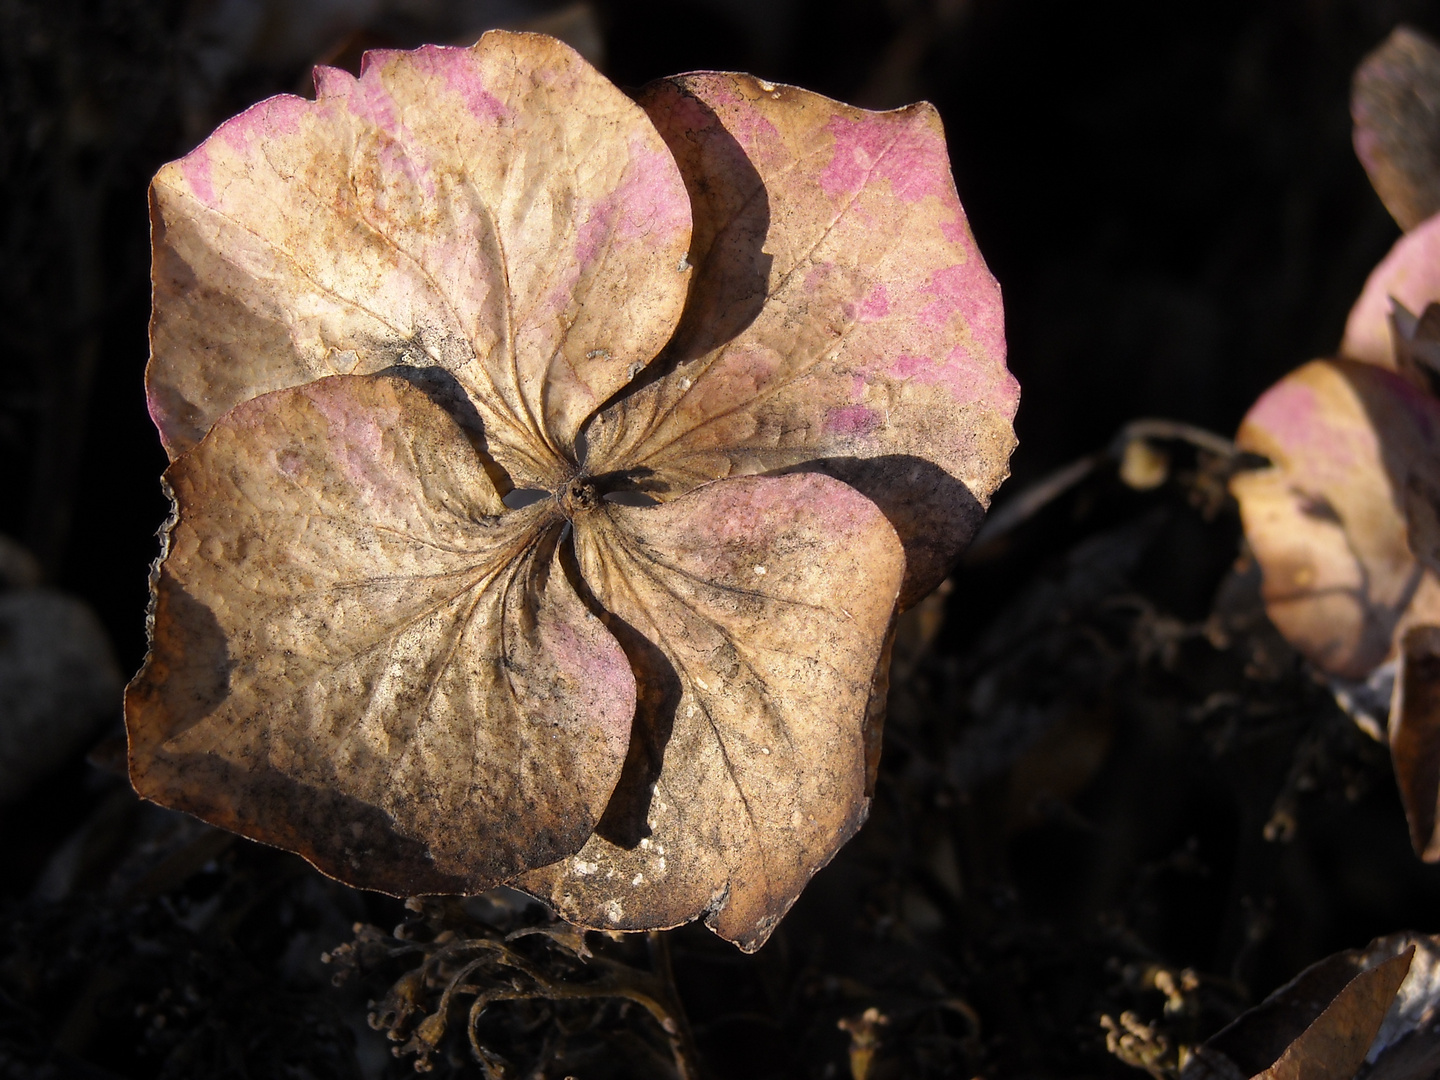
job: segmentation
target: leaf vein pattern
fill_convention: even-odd
[[[759,850],[762,872],[768,884],[771,879],[767,855],[762,844],[757,841],[761,828],[757,820],[747,792],[741,782],[718,724],[702,696],[694,694],[692,689],[692,695],[695,699],[720,752],[722,762],[741,803],[752,832],[752,845]],[[661,630],[648,603],[640,596],[631,583],[621,574],[621,580],[632,601],[650,625],[650,631],[664,652],[673,657],[679,655],[667,635]],[[613,559],[615,552],[608,538],[602,538],[601,542],[610,550]],[[688,677],[681,675],[688,682]]]
[[[845,324],[830,347],[792,369],[744,402],[711,415],[656,445],[645,445],[673,413],[685,396],[694,390],[701,380],[708,376],[716,363],[740,342],[753,335],[748,333],[716,349],[707,360],[703,369],[692,377],[691,386],[672,402],[661,419],[655,422],[641,438],[633,456],[637,459],[652,461],[681,455],[667,455],[665,451],[682,439],[745,408],[749,408],[774,396],[808,374],[814,366],[837,353],[856,324],[851,318]],[[902,137],[898,132],[870,165],[858,189],[837,212],[821,233],[768,293],[767,307],[782,293],[799,270],[810,265],[810,258],[859,199],[874,172]]]
[[[760,650],[737,638],[727,627],[696,610],[687,598],[681,595],[663,576],[642,565],[640,570],[659,589],[671,598],[677,606],[693,612],[711,626],[734,651],[738,662],[747,670],[760,688],[759,701],[761,708],[772,721],[774,729],[792,751],[793,742],[787,727],[770,699],[771,685],[752,659]],[[684,576],[703,586],[725,592],[724,587],[693,575]],[[793,658],[803,658],[803,654],[777,649],[767,649],[763,651]],[[636,549],[628,540],[622,540],[621,544],[627,554],[639,562]],[[765,599],[779,599],[756,593],[750,594]],[[664,567],[663,563],[650,559],[654,565]],[[717,741],[721,738],[717,729]]]
[[[318,279],[306,269],[296,256],[278,243],[257,232],[247,225],[222,211],[202,204],[195,200],[203,212],[217,217],[238,230],[248,235],[282,258],[302,277],[322,293],[342,304],[351,307],[370,318],[399,338],[408,338],[410,334],[358,300],[348,296]]]
[[[496,399],[504,405],[504,413],[525,436],[532,448],[543,452],[544,448],[537,440],[497,385],[486,363],[479,358],[477,342],[466,333],[465,325],[455,301],[439,284],[421,259],[404,247],[367,216],[360,208],[359,190],[352,170],[349,182],[354,199],[357,218],[389,247],[415,267],[451,314],[457,331],[470,345],[475,366],[482,372]],[[532,458],[532,463],[543,464],[543,458]]]

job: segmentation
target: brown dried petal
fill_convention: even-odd
[[[890,621],[903,569],[903,553],[892,528],[869,500],[829,477],[809,475],[722,480],[655,507],[623,507],[608,503],[575,523],[578,558],[587,582],[628,633],[652,643],[653,649],[632,648],[643,690],[635,740],[647,750],[622,781],[601,828],[576,856],[521,878],[522,886],[551,901],[566,918],[583,926],[628,929],[673,926],[703,915],[714,931],[748,951],[759,947],[811,877],[859,827],[867,813],[865,723],[876,660]]]
[[[1256,1076],[1253,1080],[1351,1080],[1365,1061],[1366,1056],[1409,969],[1415,950],[1413,945],[1401,953],[1358,975],[1346,985],[1313,1023],[1289,1046],[1275,1063]]]
[[[1394,373],[1373,366],[1342,361],[1315,361],[1290,374],[1261,396],[1242,423],[1236,441],[1241,448],[1270,458],[1273,466],[1237,476],[1231,483],[1241,509],[1246,536],[1261,566],[1267,613],[1291,643],[1323,670],[1342,677],[1362,678],[1392,653],[1395,634],[1413,622],[1440,620],[1440,587],[1432,554],[1440,544],[1433,511],[1440,488],[1440,404]]]
[[[298,851],[327,873],[358,886],[396,893],[476,891],[577,850],[591,833],[619,776],[634,707],[634,678],[620,646],[578,599],[552,555],[560,519],[551,501],[508,514],[458,424],[409,382],[386,376],[329,378],[238,405],[166,473],[177,506],[164,561],[157,567],[151,655],[126,694],[132,780],[141,794],[261,841]]]
[[[1236,1080],[1288,1066],[1303,1065],[1300,1076],[1320,1080],[1327,1076],[1349,1079],[1364,1060],[1363,1075],[1374,1080],[1428,1080],[1435,1075],[1436,1042],[1432,1035],[1437,1012],[1437,991],[1440,987],[1440,947],[1432,936],[1403,932],[1378,938],[1362,949],[1348,949],[1317,961],[1197,1048],[1181,1072],[1181,1080]],[[1335,1039],[1349,1025],[1353,1038]]]
[[[696,74],[655,83],[640,98],[680,164],[694,204],[696,277],[684,320],[666,354],[667,373],[605,410],[589,432],[594,468],[635,472],[660,498],[674,497],[710,479],[798,468],[826,471],[858,488],[882,508],[903,540],[908,564],[901,604],[908,605],[937,585],[970,538],[994,490],[1007,474],[1018,388],[1007,370],[999,289],[979,255],[951,178],[941,121],[928,103],[882,114],[852,108],[815,94],[734,74]]]
[[[1355,151],[1387,209],[1403,229],[1410,230],[1440,210],[1440,48],[1423,35],[1407,27],[1399,27],[1363,61],[1354,76],[1351,101]]]
[[[1401,638],[1399,663],[1389,726],[1389,739],[1393,766],[1409,826],[1413,848],[1426,862],[1440,862],[1440,837],[1437,833],[1437,805],[1440,801],[1440,627],[1426,625],[1410,627]]]
[[[151,411],[172,458],[196,442],[225,410],[255,395],[334,374],[366,374],[397,365],[438,368],[456,380],[479,414],[489,451],[519,486],[552,487],[564,477],[579,424],[657,354],[677,324],[688,282],[689,203],[676,166],[645,113],[566,45],[541,35],[492,32],[471,49],[437,48],[368,54],[358,80],[339,70],[317,68],[315,103],[285,94],[260,103],[224,125],[194,152],[162,169],[153,184],[154,308],[148,389]]]

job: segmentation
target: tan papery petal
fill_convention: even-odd
[[[954,188],[939,115],[927,103],[883,114],[856,109],[812,93],[735,74],[698,74],[660,81],[640,96],[681,166],[695,207],[695,280],[686,314],[662,365],[667,373],[606,409],[589,431],[592,469],[631,472],[659,498],[672,498],[709,479],[795,468],[826,471],[859,488],[885,511],[905,545],[908,563],[902,606],[937,586],[971,536],[995,488],[1007,474],[1018,388],[1007,370],[999,289],[980,256]]]
[[[1440,302],[1440,215],[1435,215],[1402,237],[1371,273],[1348,316],[1340,351],[1341,356],[1392,369],[1396,367],[1394,343],[1391,336],[1390,321],[1394,300],[1413,313],[1423,313],[1431,303]]]
[[[677,167],[646,115],[569,47],[544,35],[490,32],[472,49],[434,47],[368,54],[359,79],[335,69],[317,68],[317,101],[284,95],[264,101],[223,125],[194,152],[162,169],[153,183],[154,307],[148,389],[151,412],[172,458],[196,442],[225,410],[255,395],[334,374],[367,374],[398,365],[434,369],[474,411],[489,451],[518,486],[553,487],[567,476],[580,423],[654,357],[676,326],[688,284],[689,204]]]
[[[580,567],[636,662],[642,699],[631,760],[599,831],[575,857],[521,878],[520,885],[551,901],[568,920],[590,927],[632,929],[674,926],[702,915],[716,932],[748,951],[760,947],[809,879],[859,827],[867,813],[865,719],[875,668],[900,586],[904,558],[894,531],[870,501],[831,477],[807,474],[719,481],[656,507],[601,506],[574,523]]]
[[[1271,467],[1239,474],[1232,482],[1248,541],[1261,565],[1267,613],[1288,640],[1326,673],[1360,679],[1394,653],[1396,634],[1415,621],[1440,621],[1440,584],[1432,551],[1440,547],[1433,509],[1440,489],[1440,404],[1394,373],[1361,363],[1317,360],[1296,370],[1261,396],[1242,422],[1236,441],[1241,448],[1270,458]]]
[[[576,851],[591,833],[620,775],[635,703],[634,677],[620,646],[578,599],[553,555],[562,522],[552,501],[507,514],[462,428],[415,386],[391,376],[329,378],[239,404],[166,473],[176,506],[165,555],[156,572],[151,655],[126,694],[132,780],[140,794],[261,841],[297,851],[325,872],[354,885],[399,894],[476,891]]]

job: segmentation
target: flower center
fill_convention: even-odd
[[[600,493],[592,480],[586,477],[575,477],[556,493],[556,499],[562,512],[568,517],[572,517],[578,512],[590,509],[597,505],[601,497]]]

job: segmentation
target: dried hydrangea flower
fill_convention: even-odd
[[[1236,439],[1241,448],[1268,458],[1270,467],[1241,473],[1232,480],[1248,540],[1262,568],[1266,612],[1289,641],[1324,672],[1347,679],[1364,680],[1373,669],[1394,656],[1399,633],[1414,622],[1440,619],[1440,578],[1412,548],[1411,517],[1440,491],[1440,403],[1390,370],[1347,360],[1316,360],[1294,371],[1264,393],[1246,415]]]
[[[369,53],[359,78],[320,68],[315,102],[280,96],[253,107],[157,176],[152,190],[155,264],[149,402],[172,462],[166,476],[176,506],[155,576],[151,654],[126,695],[133,782],[143,795],[301,855],[342,881],[394,893],[474,892],[508,880],[546,899],[579,925],[624,929],[667,927],[698,917],[744,949],[758,948],[810,877],[864,821],[878,729],[873,698],[892,615],[942,580],[1006,471],[1018,390],[1005,368],[1000,301],[956,198],[938,117],[929,105],[875,114],[741,75],[701,74],[661,81],[632,102],[565,46],[545,36],[491,33],[473,48]]]
[[[1260,397],[1241,423],[1237,445],[1268,458],[1268,467],[1239,474],[1232,482],[1249,544],[1261,568],[1266,611],[1287,639],[1331,678],[1369,682],[1369,693],[1394,683],[1387,729],[1373,733],[1388,740],[1415,850],[1429,861],[1440,861],[1440,583],[1440,362],[1440,214],[1434,213],[1440,193],[1440,141],[1433,120],[1440,69],[1440,48],[1402,27],[1370,56],[1357,72],[1352,103],[1357,153],[1387,206],[1406,232],[1371,274],[1348,316],[1339,359],[1315,360],[1284,377]]]

